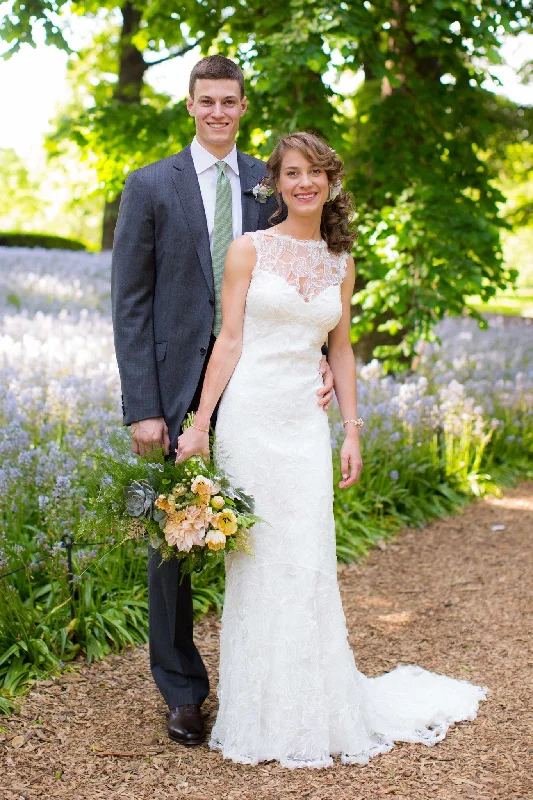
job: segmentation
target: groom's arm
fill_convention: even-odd
[[[126,180],[121,200],[113,247],[111,289],[113,323],[115,347],[122,388],[124,424],[163,416],[156,365],[154,338],[153,309],[156,276],[155,255],[155,224],[150,189],[142,172],[136,170]]]

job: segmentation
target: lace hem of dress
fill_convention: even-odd
[[[231,749],[224,749],[223,743],[217,739],[212,737],[208,743],[209,749],[221,751],[225,759],[229,759],[237,763],[255,766],[260,763],[271,761],[278,761],[281,766],[289,769],[308,768],[320,769],[334,766],[335,762],[333,757],[338,757],[342,765],[355,765],[366,766],[373,758],[390,752],[398,741],[420,744],[430,747],[434,746],[444,739],[450,727],[462,721],[473,721],[477,716],[477,706],[481,700],[485,700],[488,691],[488,687],[476,686],[474,705],[470,712],[459,717],[451,717],[434,725],[430,723],[425,727],[415,730],[406,730],[392,739],[382,734],[372,734],[372,746],[364,751],[356,753],[333,752],[329,755],[310,760],[286,757],[275,754],[267,754],[261,757],[256,757],[236,752]]]

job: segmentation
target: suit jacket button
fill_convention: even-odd
[[[205,347],[201,347],[200,350],[201,355],[205,355],[206,353],[207,352]]]
[[[209,303],[213,308],[215,304],[213,299],[211,299],[210,298]]]

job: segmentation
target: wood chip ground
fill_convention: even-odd
[[[23,703],[20,716],[0,718],[0,800],[182,800],[271,800],[286,799],[355,800],[527,800],[533,798],[532,634],[533,560],[531,546],[533,530],[533,483],[505,492],[504,496],[476,502],[459,515],[439,521],[422,530],[408,530],[383,549],[375,550],[364,563],[339,567],[339,576],[351,642],[359,668],[368,675],[377,675],[401,663],[416,663],[432,670],[489,686],[490,692],[475,721],[454,726],[444,741],[433,748],[402,743],[365,767],[336,765],[330,769],[289,771],[272,762],[256,767],[236,765],[204,746],[188,750],[167,740],[165,730],[165,708],[151,680],[145,646],[37,685]],[[197,639],[216,687],[219,622],[210,616],[197,625]],[[204,707],[210,726],[216,713],[216,698],[212,693]]]

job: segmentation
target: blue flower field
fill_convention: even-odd
[[[15,696],[25,691],[35,678],[60,670],[65,663],[79,656],[91,660],[147,639],[146,549],[133,542],[115,549],[112,530],[107,541],[81,539],[77,530],[85,510],[87,477],[92,467],[91,455],[98,441],[121,424],[119,379],[113,349],[109,288],[110,254],[0,247],[0,611],[0,710],[10,710]],[[421,525],[430,518],[444,515],[468,500],[533,473],[533,325],[524,320],[493,317],[486,331],[469,319],[447,319],[437,330],[440,341],[422,346],[413,373],[396,378],[384,375],[377,361],[358,369],[359,414],[367,421],[363,432],[365,468],[359,485],[335,496],[339,560],[348,561],[362,557],[371,545],[379,545],[404,525]],[[195,614],[221,608],[224,576],[219,572],[195,577]],[[343,430],[335,408],[331,414],[332,446],[336,450]]]

